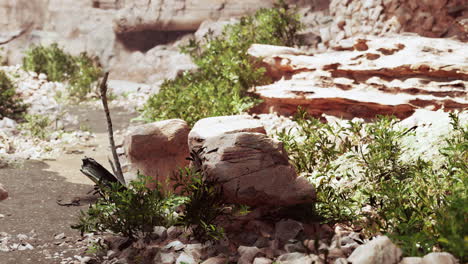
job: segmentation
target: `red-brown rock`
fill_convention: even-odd
[[[146,176],[150,176],[161,183],[165,188],[169,187],[166,183],[174,173],[178,173],[178,168],[182,168],[189,164],[186,159],[189,155],[187,143],[187,138],[189,131],[189,127],[185,121],[178,119],[171,119],[138,126],[132,129],[129,134],[125,137],[124,143],[125,151],[128,160],[131,164],[131,169],[127,181],[136,175],[137,171]]]

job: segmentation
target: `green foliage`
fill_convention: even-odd
[[[82,53],[74,59],[76,67],[76,71],[71,75],[70,82],[70,95],[75,96],[82,98],[92,91],[94,83],[98,80],[102,73],[102,69],[96,65],[96,64],[86,53]]]
[[[298,120],[299,127],[297,131],[283,131],[278,137],[283,141],[293,163],[299,171],[317,185],[318,200],[315,206],[315,212],[325,220],[344,221],[348,220],[361,221],[370,235],[379,232],[385,233],[396,240],[408,255],[421,255],[431,251],[435,247],[447,250],[463,260],[466,259],[468,231],[466,225],[468,213],[467,203],[468,161],[468,142],[467,125],[462,125],[454,114],[452,117],[453,132],[446,139],[446,146],[440,149],[442,166],[436,166],[433,161],[406,153],[413,150],[402,143],[409,138],[417,136],[411,129],[403,129],[398,127],[394,118],[380,117],[375,123],[366,124],[350,121],[347,126],[324,124],[302,113]]]
[[[20,128],[28,132],[31,136],[36,137],[41,139],[45,139],[49,134],[49,132],[47,128],[51,123],[50,119],[46,116],[38,115],[31,114],[33,115],[28,114],[24,116],[25,120],[25,122],[21,124]]]
[[[176,220],[173,214],[178,206],[183,203],[184,198],[164,194],[158,186],[153,190],[147,187],[150,180],[147,178],[139,175],[139,180],[130,182],[130,188],[126,189],[121,189],[121,184],[113,184],[110,186],[99,186],[102,191],[102,196],[95,204],[91,205],[87,212],[81,212],[81,216],[77,225],[71,227],[79,230],[83,233],[101,231],[99,232],[109,231],[133,239],[137,237],[143,237],[152,232],[154,226],[169,226],[175,223]]]
[[[78,224],[72,227],[82,232],[109,231],[131,238],[142,237],[152,232],[154,226],[165,226],[178,225],[187,228],[191,228],[193,236],[201,242],[218,239],[224,237],[224,230],[215,224],[218,218],[224,215],[225,204],[219,184],[215,181],[206,178],[200,170],[201,166],[201,161],[197,153],[191,153],[191,160],[195,163],[194,167],[181,169],[179,173],[172,178],[175,183],[174,188],[181,196],[162,192],[160,185],[149,178],[139,175],[138,181],[132,181],[129,188],[122,188],[122,184],[99,185],[101,198],[85,212],[82,213]],[[153,191],[147,186],[157,186]]]
[[[185,196],[187,199],[184,204],[183,214],[177,223],[187,228],[192,228],[193,234],[196,239],[202,242],[210,240],[218,240],[224,236],[224,231],[221,226],[216,225],[216,220],[224,214],[225,203],[223,198],[222,191],[218,184],[215,180],[207,179],[201,172],[191,168],[184,168],[174,179],[177,183],[174,188],[180,188],[181,195]]]
[[[78,56],[73,56],[65,52],[55,43],[47,47],[43,46],[34,46],[25,53],[23,60],[23,67],[25,70],[32,71],[39,73],[43,73],[47,75],[49,81],[63,82],[68,81],[69,83],[69,93],[71,96],[75,96],[81,99],[88,93],[91,91],[93,83],[95,83],[101,74],[101,70],[86,53],[82,53]]]
[[[23,114],[26,110],[27,106],[23,104],[21,99],[17,97],[15,90],[15,86],[11,80],[8,77],[5,72],[1,71],[0,72],[0,119],[4,119],[2,118],[7,117],[14,119],[18,119],[21,118]]]
[[[191,124],[204,117],[238,114],[250,108],[259,102],[257,99],[247,96],[247,89],[253,86],[265,84],[270,80],[264,75],[265,69],[259,66],[259,63],[247,55],[248,48],[254,43],[291,46],[298,43],[296,33],[301,27],[299,19],[283,2],[275,8],[259,10],[255,15],[242,17],[239,23],[226,26],[220,36],[214,37],[210,34],[206,35],[203,44],[192,40],[182,51],[191,55],[195,63],[199,67],[197,72],[185,72],[174,80],[167,80],[162,84],[160,92],[150,97],[143,110],[143,116],[149,120],[158,120],[176,118],[181,118]]]
[[[28,71],[32,71],[38,73],[43,73],[47,75],[49,81],[61,82],[69,79],[73,74],[77,70],[75,65],[73,56],[64,52],[60,47],[55,43],[48,47],[42,46],[35,46],[30,49],[26,51],[25,55],[23,59],[23,68]]]

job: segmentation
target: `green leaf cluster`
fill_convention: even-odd
[[[210,180],[203,176],[200,170],[193,168],[185,168],[172,178],[176,183],[174,187],[178,195],[162,191],[161,186],[150,178],[139,175],[137,180],[130,182],[129,188],[123,188],[120,183],[105,185],[100,183],[99,188],[102,197],[85,212],[81,212],[79,223],[71,227],[79,230],[83,233],[94,232],[104,232],[109,231],[132,239],[140,237],[145,237],[151,234],[155,226],[182,226],[192,231],[192,235],[199,241],[217,240],[224,236],[224,230],[216,224],[220,216],[224,215],[225,204],[222,197],[222,191],[216,181]],[[152,189],[148,186],[157,186]]]
[[[101,232],[109,231],[132,239],[149,235],[153,230],[153,226],[169,226],[175,223],[176,219],[173,213],[184,202],[184,198],[164,193],[158,184],[153,190],[147,187],[152,180],[147,177],[139,175],[139,179],[131,182],[129,188],[123,189],[120,183],[116,183],[109,185],[100,185],[100,188],[102,196],[96,203],[91,205],[87,212],[81,212],[79,223],[71,227],[79,230],[83,233],[94,232],[98,231]]]
[[[268,78],[264,75],[265,69],[260,66],[259,62],[249,57],[247,53],[248,48],[254,43],[291,46],[298,44],[297,33],[302,27],[299,17],[285,3],[280,3],[277,7],[270,9],[261,9],[251,16],[242,17],[238,23],[226,26],[220,36],[214,37],[209,33],[201,43],[193,40],[186,46],[182,48],[183,52],[190,54],[194,62],[198,67],[197,71],[184,73],[173,80],[166,80],[162,85],[159,93],[150,97],[142,111],[143,117],[149,121],[177,118],[183,119],[190,124],[194,124],[198,120],[204,117],[238,114],[249,109],[260,101],[252,97],[247,96],[247,91],[250,87],[268,83]]]
[[[55,43],[49,46],[34,46],[25,52],[25,55],[23,59],[23,68],[28,71],[32,71],[38,73],[43,73],[47,75],[49,81],[64,82],[69,82],[69,94],[82,100],[92,89],[93,85],[101,75],[102,71],[100,67],[84,52],[77,56],[73,56],[65,52]]]
[[[16,88],[14,84],[7,75],[4,71],[0,71],[0,119],[6,117],[14,119],[20,119],[23,115],[27,108],[27,105],[23,104],[21,99],[17,96],[15,87]]]
[[[193,236],[199,241],[203,242],[211,240],[218,240],[224,237],[224,232],[223,228],[216,224],[220,216],[225,215],[224,211],[226,206],[220,186],[216,180],[206,178],[200,171],[193,168],[184,168],[174,179],[177,183],[175,188],[180,188],[180,193],[186,198],[184,205],[184,209],[177,223],[186,228],[191,228]]]
[[[35,137],[45,140],[48,136],[50,131],[47,130],[48,126],[51,124],[51,120],[46,116],[31,114],[27,114],[24,116],[25,122],[20,124],[20,128],[26,131],[32,136]]]
[[[292,162],[300,173],[308,177],[317,186],[317,202],[312,209],[324,221],[349,221],[363,225],[368,234],[384,233],[395,239],[409,256],[423,255],[437,248],[449,251],[466,262],[468,248],[468,228],[466,224],[468,219],[467,187],[468,179],[468,124],[461,124],[456,115],[452,115],[452,132],[447,137],[444,144],[439,146],[440,166],[436,166],[436,160],[427,160],[411,154],[412,149],[402,143],[411,137],[418,138],[414,129],[404,129],[398,126],[395,118],[381,117],[373,123],[349,122],[346,126],[325,124],[300,111],[297,121],[299,126],[297,130],[283,131],[277,135],[283,142]]]

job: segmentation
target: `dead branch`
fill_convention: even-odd
[[[101,98],[106,116],[108,129],[109,139],[114,160],[114,164],[116,169],[116,176],[119,181],[123,184],[125,185],[125,182],[122,171],[115,145],[115,141],[114,140],[112,123],[110,114],[107,101],[107,81],[109,73],[110,72],[106,72],[102,81],[100,84],[100,88]]]

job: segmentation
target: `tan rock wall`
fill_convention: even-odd
[[[413,32],[426,37],[455,37],[463,41],[468,41],[468,4],[466,0],[428,0],[424,1],[418,0],[332,0],[329,7],[330,14],[334,19],[330,26],[324,27],[320,30],[320,34],[325,45],[329,44],[333,45],[343,39],[361,35],[383,35],[389,33]]]

